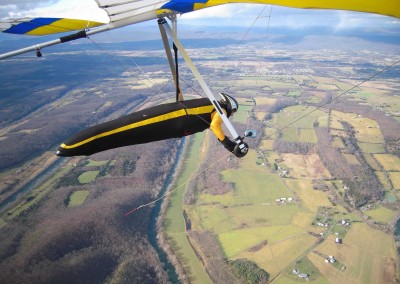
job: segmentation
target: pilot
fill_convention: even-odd
[[[210,128],[218,139],[228,151],[232,152],[238,157],[242,157],[247,154],[248,149],[248,145],[239,137],[236,143],[226,136],[222,128],[222,119],[208,98],[200,98],[184,101],[180,101],[159,105],[138,111],[111,121],[90,127],[79,132],[60,145],[56,153],[59,156],[72,156],[89,155],[110,149],[131,145],[146,143],[173,138],[178,138],[200,132]],[[229,119],[238,109],[238,103],[233,97],[224,93],[220,93],[221,99],[218,103]]]

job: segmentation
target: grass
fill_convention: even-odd
[[[322,121],[326,121],[327,114],[321,110],[317,110],[313,107],[304,106],[300,105],[288,107],[283,110],[283,111],[279,113],[274,115],[273,121],[278,127],[282,127],[290,124],[291,128],[305,128],[312,129],[315,121],[322,119]],[[300,119],[301,117],[305,116],[304,118]],[[299,119],[298,121],[295,119]]]
[[[97,161],[89,159],[87,164],[86,165],[86,166],[91,167],[98,167],[106,165],[108,162],[107,160],[103,161]]]
[[[364,157],[367,162],[371,167],[373,170],[377,171],[381,171],[382,169],[382,168],[378,161],[374,158],[373,154],[365,153],[364,151]]]
[[[248,112],[252,110],[253,106],[251,105],[243,105],[241,104],[238,109],[238,110],[233,116],[234,121],[241,122],[241,123],[245,123],[247,122],[249,118],[249,114]]]
[[[286,224],[290,224],[298,209],[296,205],[258,205],[238,206],[226,207],[213,204],[208,205],[196,206],[196,212],[200,218],[200,222],[205,230],[211,230],[218,234],[243,228],[249,228],[267,226],[274,226]]]
[[[344,129],[341,125],[340,121],[345,121],[352,125],[356,131],[356,138],[359,143],[361,142],[366,143],[370,143],[370,141],[374,141],[374,143],[379,143],[384,144],[384,139],[380,129],[378,126],[377,122],[371,119],[363,117],[357,114],[353,113],[345,113],[337,111],[331,111],[331,127],[337,129]]]
[[[6,217],[2,217],[6,220],[5,221],[14,219],[16,217],[26,210],[30,208],[40,201],[49,191],[53,189],[53,185],[63,176],[68,172],[69,172],[72,166],[68,165],[62,167],[54,174],[47,180],[42,184],[34,189],[30,192],[29,196],[34,198],[24,199],[17,205],[11,209],[7,211]]]
[[[350,154],[346,154],[344,153],[342,154],[347,162],[352,165],[360,165],[360,163],[355,155]]]
[[[400,190],[400,172],[390,172],[388,173],[391,181],[393,185],[394,189]]]
[[[255,97],[256,105],[273,105],[276,101],[278,99],[273,98],[261,97]]]
[[[186,235],[184,218],[182,214],[183,206],[183,196],[186,184],[196,172],[198,163],[199,150],[203,139],[204,133],[192,135],[190,145],[186,154],[185,161],[180,174],[173,188],[177,190],[170,196],[168,209],[167,209],[163,224],[166,233],[173,244],[172,249],[179,259],[185,269],[185,271],[191,278],[191,283],[212,283],[200,260],[198,259],[189,242]]]
[[[315,216],[315,213],[308,210],[304,208],[300,209],[299,209],[293,217],[291,223],[293,225],[306,229],[310,227],[313,220]]]
[[[87,190],[80,190],[73,192],[70,197],[70,201],[69,202],[68,207],[72,207],[82,205],[86,199],[89,194],[89,191]]]
[[[288,268],[293,263],[315,242],[315,238],[303,232],[297,234],[289,235],[276,242],[270,242],[268,239],[268,244],[260,250],[253,252],[246,250],[236,256],[235,258],[246,258],[251,260],[259,266],[269,272],[272,278]]]
[[[298,180],[286,179],[286,182],[290,189],[294,191],[297,195],[301,201],[302,206],[303,206],[311,211],[317,213],[319,206],[333,206],[325,193],[312,189],[312,182],[308,180]]]
[[[333,255],[340,262],[346,266],[346,270],[344,272],[332,266],[325,263],[323,258],[313,253],[309,253],[309,257],[312,262],[331,283],[384,283],[386,279],[393,279],[393,271],[388,271],[386,267],[388,258],[396,259],[396,252],[394,249],[394,241],[392,236],[381,231],[376,230],[363,223],[353,223],[350,230],[345,237],[342,245],[335,244],[334,240],[335,236],[329,236],[326,241],[317,247],[317,250],[327,255]]]
[[[78,179],[81,184],[86,184],[95,181],[100,171],[87,171],[80,175]]]
[[[285,275],[290,279],[298,283],[299,278],[298,275],[297,275],[293,273],[293,269],[295,268],[297,269],[299,273],[305,273],[309,275],[309,281],[313,282],[314,281],[318,281],[318,283],[328,283],[326,280],[318,270],[307,257],[302,257],[302,258],[296,261],[294,267],[290,267]]]
[[[396,212],[385,207],[376,205],[374,209],[369,210],[365,210],[364,213],[374,219],[374,221],[375,221],[387,224],[391,221],[392,221],[396,214]]]
[[[361,149],[363,152],[368,153],[385,153],[385,149],[383,144],[379,143],[367,143],[359,142],[358,145]]]
[[[314,129],[300,129],[300,132],[298,136],[299,140],[299,142],[313,143],[317,143],[317,137],[315,133]]]
[[[258,204],[268,202],[272,203],[275,199],[283,197],[291,197],[287,189],[278,176],[272,174],[267,172],[256,171],[244,169],[227,170],[222,172],[224,179],[228,182],[234,182],[236,190],[232,193],[233,197],[233,204]],[[233,205],[228,203],[226,205]]]
[[[348,213],[342,206],[333,206],[325,192],[313,189],[313,181],[318,180],[325,175],[326,170],[317,158],[311,155],[300,156],[272,153],[272,140],[265,140],[261,147],[266,151],[266,158],[270,164],[276,163],[288,170],[292,178],[280,179],[276,173],[270,173],[268,168],[257,165],[258,157],[255,151],[251,150],[245,158],[239,160],[239,168],[226,170],[221,173],[223,180],[234,185],[234,191],[221,195],[199,194],[195,205],[186,208],[192,222],[194,230],[207,230],[215,233],[227,259],[245,258],[254,261],[257,265],[270,273],[273,278],[283,271],[291,271],[297,259],[302,257],[315,244],[316,238],[305,232],[310,231],[317,233],[327,231],[311,225],[320,207],[325,206],[330,211],[333,226],[327,239],[317,247],[321,252],[337,257],[338,263],[346,265],[348,270],[342,271],[333,265],[327,265],[321,256],[311,253],[302,258],[303,266],[313,269],[314,279],[320,283],[364,283],[361,281],[380,281],[380,273],[385,270],[383,263],[384,255],[395,255],[394,244],[389,235],[375,230],[371,231],[368,226],[360,227],[361,219]],[[182,215],[182,195],[175,194],[169,208],[177,211],[167,214],[167,230],[177,252],[183,259],[183,265],[189,269],[193,275],[198,275],[190,261],[199,261],[192,256],[185,238],[185,230]],[[284,137],[298,141],[316,142],[313,126],[315,121],[328,124],[327,113],[318,110],[311,113],[311,118],[298,121],[291,129],[284,133]],[[341,129],[340,120],[349,121],[358,133],[357,139],[373,137],[379,142],[382,136],[374,121],[348,114],[333,111],[331,122]],[[275,115],[269,125],[282,126],[300,116],[315,110],[313,107],[292,106]],[[372,157],[382,149],[378,143],[361,142],[360,145],[372,162],[376,159]],[[378,207],[376,212],[371,211],[376,221],[382,222],[390,219],[392,212]],[[304,281],[285,273],[275,278],[274,283],[288,283]],[[187,167],[196,167],[199,149],[192,145],[191,155],[187,161]],[[299,203],[279,205],[274,200],[283,197],[296,197]],[[342,218],[360,222],[347,227],[334,224]],[[334,232],[338,232],[340,237],[345,238],[342,246],[336,244]],[[249,249],[267,240],[267,244],[255,251]],[[268,104],[272,101],[255,98],[258,104]],[[336,147],[343,147],[343,143],[337,137],[334,142]],[[276,132],[274,128],[266,128],[265,134]],[[350,162],[356,163],[355,156],[347,155]],[[368,242],[382,242],[368,247]],[[356,243],[357,232],[362,235]],[[333,182],[326,182],[332,187]],[[190,179],[189,174],[184,180]],[[337,182],[338,188],[343,187]],[[317,268],[321,271],[318,275]]]
[[[271,226],[256,228],[251,228],[238,230],[234,230],[229,232],[222,233],[218,235],[218,239],[225,253],[226,257],[233,258],[242,252],[260,243],[265,240],[268,240],[268,243],[274,243],[288,238],[298,234],[303,233],[303,230],[295,226],[287,225],[281,226]]]
[[[389,154],[375,154],[374,156],[386,171],[400,171],[400,159],[397,157],[393,155]]]
[[[387,176],[386,176],[384,172],[375,172],[375,174],[376,174],[384,189],[389,190],[391,189],[391,185],[389,180]]]

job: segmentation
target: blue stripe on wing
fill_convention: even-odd
[[[24,34],[28,33],[37,28],[49,25],[63,18],[36,18],[34,19],[33,19],[28,22],[23,22],[13,26],[3,32],[7,33],[20,34]]]

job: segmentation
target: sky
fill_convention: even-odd
[[[179,21],[182,23],[196,25],[207,25],[230,26],[250,26],[259,15],[264,16],[255,25],[265,25],[267,17],[271,14],[270,27],[284,27],[294,29],[301,29],[306,27],[319,26],[328,26],[337,29],[345,29],[361,27],[381,28],[398,28],[400,31],[400,20],[393,18],[384,16],[362,13],[342,11],[312,10],[286,8],[277,6],[272,6],[249,4],[228,4],[202,10],[186,14],[180,17]],[[108,22],[107,14],[99,8],[94,0],[5,0],[1,0],[0,9],[0,19],[26,17],[36,17],[40,16],[51,17],[65,17],[104,22]]]

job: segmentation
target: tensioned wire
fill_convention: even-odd
[[[399,60],[377,72],[370,76],[366,79],[355,85],[349,89],[336,96],[324,104],[317,107],[311,111],[303,115],[291,122],[276,130],[277,131],[266,137],[271,137],[283,130],[289,127],[298,121],[308,116],[314,112],[326,106],[354,89],[371,80],[381,74],[391,69],[395,66],[400,63],[400,60]],[[215,161],[204,169],[191,176],[188,180],[177,186],[163,195],[150,202],[141,205],[124,214],[127,216],[139,209],[145,207],[152,205],[170,195],[178,189],[187,184],[194,179],[204,172],[212,168],[218,163],[226,158],[232,153],[228,153]],[[144,74],[146,78],[153,86],[158,84],[153,83],[146,72],[140,67],[132,57],[128,57],[129,60],[133,62],[136,67]],[[265,6],[260,13],[255,19],[249,29],[248,28],[242,37],[241,41],[245,38],[255,23],[261,16],[265,9]],[[90,39],[94,44],[117,60],[122,62],[125,65],[127,65],[125,61],[121,60],[109,51],[104,49],[91,39]],[[167,95],[161,91],[170,83],[168,82],[158,89],[158,91],[154,94],[157,95],[160,93],[167,99],[169,99]],[[182,81],[195,91],[196,93],[200,95],[199,92],[194,89],[193,86],[189,85],[183,78],[180,77],[178,78]],[[271,11],[268,17],[268,28],[271,15]],[[128,64],[128,68],[132,68]],[[234,50],[238,48],[237,46]],[[272,12],[272,6],[271,9]]]
[[[140,205],[140,206],[124,214],[126,217],[135,211],[141,208],[149,206],[168,196],[174,192],[194,179],[202,173],[212,168],[216,164],[226,158],[232,153],[228,153],[207,167],[201,171],[194,174],[185,182],[177,186],[163,195],[148,203]],[[125,66],[128,65],[127,69],[132,67],[124,61],[117,57],[109,51],[103,48],[93,40],[88,37],[90,41],[96,45],[99,48],[104,51],[116,60],[122,62]],[[151,80],[141,67],[137,63],[133,58],[129,57],[128,58],[144,75],[149,82],[154,85]],[[170,83],[168,82],[157,91],[156,95],[160,93],[167,99],[169,99],[167,95],[161,91]],[[185,83],[190,87],[198,94],[200,93],[197,91],[184,80],[181,80]],[[198,116],[200,119],[204,120],[202,117]]]
[[[314,112],[326,106],[356,88],[369,81],[381,74],[391,69],[395,66],[400,63],[400,60],[397,60],[397,61],[370,76],[354,86],[347,90],[334,97],[325,103],[319,106],[303,115],[291,122],[285,125],[270,135],[266,137],[271,137],[302,119]]]
[[[218,163],[227,158],[231,153],[227,153],[204,169],[192,175],[189,179],[182,183],[176,186],[171,190],[170,190],[161,196],[152,201],[145,204],[143,204],[133,209],[126,213],[125,212],[125,216],[127,216],[140,209],[154,204],[161,200],[170,195],[183,186],[187,185],[188,183],[196,178],[203,173],[207,171],[213,167]],[[251,25],[246,31],[243,35],[240,40],[240,43],[244,39],[255,24],[258,19],[259,19],[266,8],[265,6],[254,20]],[[182,78],[178,78],[185,83],[197,93],[199,93],[197,91],[184,80]],[[234,50],[238,49],[239,44],[233,49]],[[268,21],[268,27],[269,25],[269,20]],[[249,119],[247,124],[248,126],[249,121]],[[271,12],[272,10],[272,5],[271,7]],[[270,14],[269,18],[270,18],[271,14]]]
[[[320,109],[356,88],[369,81],[381,74],[391,69],[395,66],[400,63],[400,60],[399,60],[377,72],[370,76],[366,79],[357,84],[333,98],[324,104],[307,113],[291,122],[285,125],[281,128],[267,137],[270,137],[285,129],[319,109]],[[126,213],[125,216],[127,216],[139,209],[145,207],[149,206],[170,195],[178,189],[187,184],[194,179],[204,172],[205,172],[213,167],[218,163],[223,160],[227,158],[231,153],[227,154],[218,159],[206,168],[192,175],[188,180],[177,186],[172,189],[165,194],[150,202],[139,206],[132,210]]]
[[[372,75],[366,79],[355,85],[349,89],[343,92],[326,103],[318,107],[284,126],[269,136],[272,136],[285,129],[319,109],[323,107],[356,88],[383,73],[389,70],[396,65],[400,63],[400,59],[392,64],[377,72]],[[194,179],[204,172],[205,172],[221,161],[227,158],[231,153],[227,153],[229,154],[224,155],[220,158],[204,169],[191,176],[188,180],[177,186],[172,189],[165,194],[150,202],[139,206],[125,214],[126,217],[135,211],[141,208],[149,206],[170,195],[178,189],[187,184]]]

